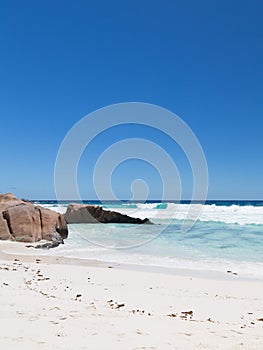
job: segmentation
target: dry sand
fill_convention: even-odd
[[[239,276],[226,273],[226,278],[201,278],[189,272],[184,275],[169,272],[163,273],[132,268],[128,269],[121,266],[53,257],[38,257],[23,255],[28,250],[21,244],[0,242],[0,339],[1,349],[73,349],[112,349],[117,350],[164,349],[218,349],[222,350],[233,349],[263,349],[263,282],[242,280]]]

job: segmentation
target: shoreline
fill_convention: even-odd
[[[165,350],[176,349],[181,350],[202,349],[227,350],[262,349],[263,339],[262,329],[263,321],[263,283],[259,281],[245,280],[238,276],[226,274],[226,278],[202,277],[188,271],[186,275],[168,271],[143,269],[139,267],[88,260],[75,259],[43,255],[24,255],[27,250],[23,244],[11,242],[0,242],[0,323],[1,329],[0,342],[4,349],[76,349],[92,349],[129,350],[156,349]],[[15,254],[5,253],[9,246]]]
[[[0,241],[0,260],[7,260],[11,261],[16,258],[18,258],[24,262],[35,262],[36,259],[40,259],[42,263],[51,264],[76,265],[85,266],[109,267],[108,266],[128,271],[138,271],[154,273],[158,273],[170,275],[201,278],[201,279],[234,281],[255,282],[263,282],[263,277],[252,275],[251,276],[238,274],[234,271],[226,270],[225,272],[221,271],[194,269],[174,267],[169,267],[154,265],[148,265],[128,263],[115,262],[95,259],[70,257],[61,255],[50,255],[47,253],[51,250],[46,250],[44,254],[42,249],[33,249],[26,248],[27,243],[7,241]],[[36,242],[31,245],[36,244],[40,242]],[[38,254],[38,252],[42,252],[42,254]]]

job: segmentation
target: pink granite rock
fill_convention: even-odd
[[[29,201],[21,200],[16,197],[11,193],[0,195],[0,240],[12,240],[26,242],[35,242],[43,239],[52,241],[67,238],[68,234],[67,223],[62,215],[54,211],[35,205]]]

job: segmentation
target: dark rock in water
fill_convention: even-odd
[[[37,249],[49,249],[54,248],[60,245],[60,244],[64,244],[63,238],[61,236],[58,232],[56,232],[51,236],[49,236],[44,239],[50,238],[50,242],[46,242],[42,243],[40,241],[40,244],[36,245],[27,245],[26,247],[30,248],[31,247]]]
[[[43,239],[55,242],[61,242],[65,238],[67,238],[68,234],[67,223],[62,215],[54,211],[38,206],[34,206],[34,204],[29,201],[24,201],[17,198],[11,193],[0,195],[0,240],[12,240],[24,242],[35,242]]]
[[[36,246],[30,245],[25,246],[28,248],[30,248],[31,247],[37,249],[49,249],[57,247],[61,244],[65,244],[64,243],[63,239],[62,242],[58,241],[54,241],[42,243],[35,245]]]
[[[144,223],[151,224],[150,220],[146,218],[144,219],[135,218],[113,211],[104,210],[101,206],[90,205],[76,204],[69,204],[66,212],[64,215],[65,219],[68,224],[81,223],[118,223],[141,224],[146,224]]]

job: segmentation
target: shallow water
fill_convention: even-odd
[[[133,264],[212,271],[218,271],[225,272],[229,270],[248,276],[263,277],[263,202],[223,202],[211,202],[205,205],[201,215],[189,232],[182,233],[182,225],[190,207],[187,203],[183,204],[169,203],[152,202],[148,203],[107,203],[103,205],[106,210],[115,210],[128,215],[141,218],[148,217],[156,225],[83,224],[69,225],[70,236],[63,245],[49,252],[51,254],[61,254],[65,256]],[[65,212],[67,203],[59,204],[42,201],[40,204],[61,212]]]

